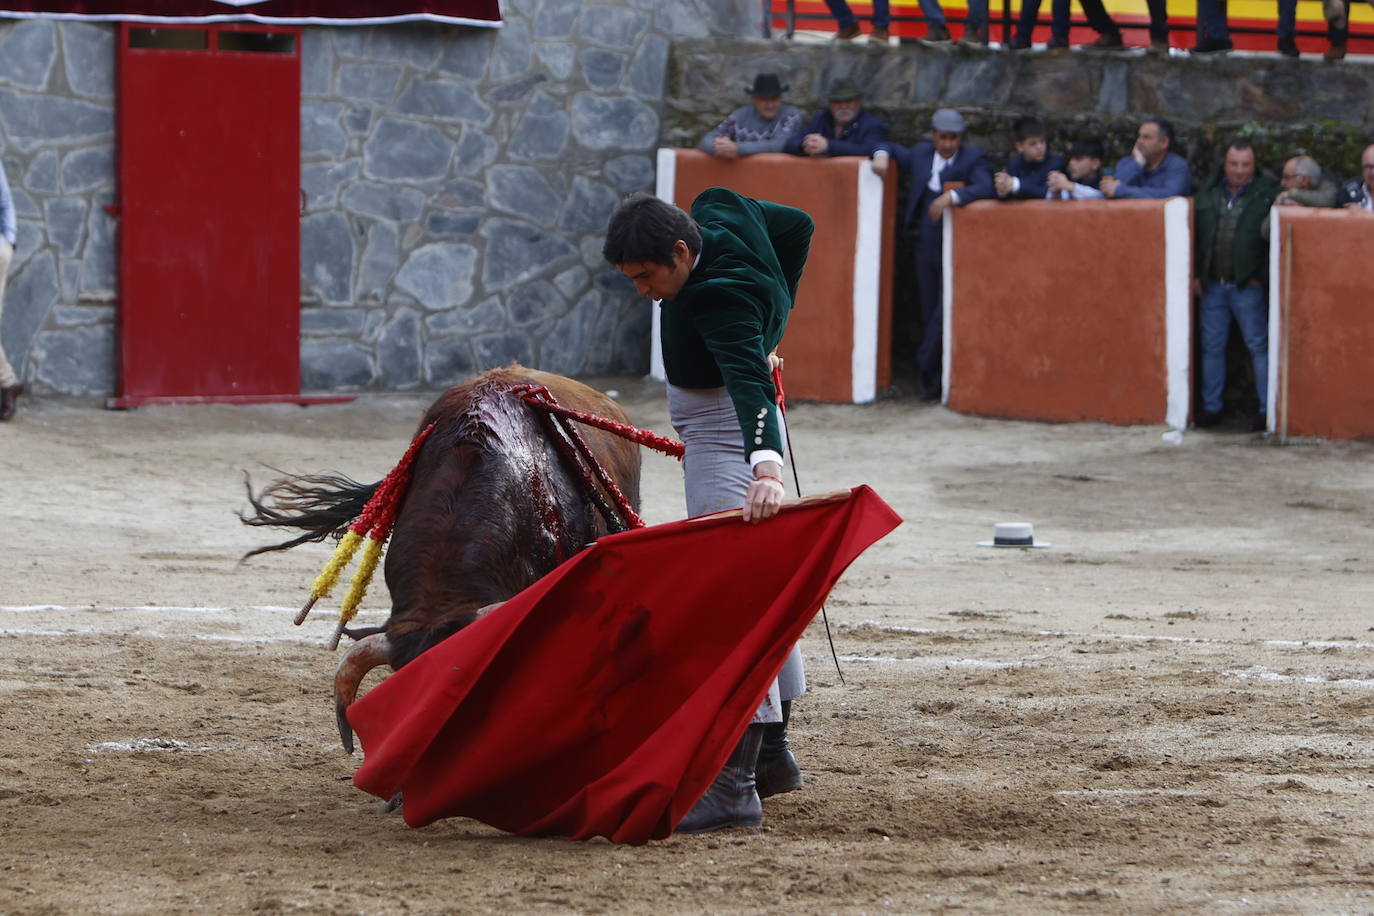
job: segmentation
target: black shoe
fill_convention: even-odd
[[[1268,421],[1267,412],[1259,412],[1253,417],[1249,428],[1250,432],[1266,432],[1268,429]]]
[[[1277,49],[1278,53],[1282,56],[1290,58],[1297,58],[1301,55],[1293,38],[1283,38],[1278,40]]]
[[[960,40],[961,44],[971,47],[979,47],[986,48],[988,44],[988,36],[986,28],[971,28],[966,26],[963,35]]]
[[[24,392],[24,386],[21,382],[16,385],[0,388],[0,421],[10,421],[16,413],[18,397]]]
[[[1090,43],[1079,45],[1082,50],[1124,50],[1124,44],[1120,32],[1107,32],[1099,35],[1097,39]]]
[[[1194,423],[1195,428],[1202,429],[1215,427],[1221,423],[1221,414],[1218,412],[1211,412],[1204,410],[1199,412],[1195,418]]]
[[[1200,55],[1224,55],[1233,50],[1234,46],[1230,39],[1223,40],[1208,38],[1202,38],[1195,47],[1189,49],[1191,54]]]
[[[708,789],[676,827],[674,832],[685,834],[706,833],[733,827],[758,827],[762,825],[762,807],[755,783],[755,766],[758,758],[765,725],[751,724]]]
[[[951,35],[945,25],[930,25],[925,35],[918,40],[923,44],[928,45],[943,45],[951,42]]]
[[[1066,37],[1062,36],[1051,36],[1046,45],[1046,51],[1054,52],[1055,51],[1067,51],[1069,48],[1069,43]]]
[[[756,786],[760,799],[796,790],[803,788],[804,780],[790,748],[787,735],[787,729],[790,716],[791,700],[781,702],[782,722],[766,724],[763,728],[762,741],[756,771]]]
[[[1029,38],[1019,35],[1015,35],[1007,42],[1006,47],[1008,50],[1015,51],[1030,50],[1031,44]]]

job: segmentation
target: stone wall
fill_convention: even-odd
[[[1169,118],[1178,130],[1179,145],[1200,176],[1220,160],[1222,147],[1234,133],[1245,133],[1256,145],[1262,164],[1276,173],[1284,158],[1302,150],[1349,177],[1358,174],[1359,150],[1374,139],[1374,65],[1349,61],[1333,65],[1315,59],[1291,60],[1273,55],[1205,59],[1084,52],[1063,54],[1015,53],[957,46],[929,48],[916,44],[884,48],[863,43],[802,44],[785,41],[675,41],[668,79],[665,144],[693,146],[728,107],[744,103],[743,88],[758,70],[774,70],[792,87],[787,98],[810,113],[823,103],[824,88],[838,76],[853,76],[866,90],[866,105],[886,119],[893,139],[908,144],[927,137],[932,111],[945,105],[961,109],[969,123],[970,140],[988,150],[994,161],[1004,161],[1012,147],[1010,124],[1020,115],[1035,114],[1047,122],[1057,150],[1082,137],[1103,139],[1111,160],[1128,153],[1140,120],[1148,115]]]
[[[306,28],[302,40],[302,184],[308,206],[302,221],[302,386],[307,390],[438,388],[511,358],[564,374],[638,373],[647,367],[649,308],[600,257],[601,233],[614,203],[631,191],[652,189],[668,56],[672,41],[757,35],[757,2],[741,0],[506,0],[504,27],[496,31],[422,24],[358,28]],[[15,196],[20,226],[0,335],[14,366],[35,391],[104,396],[115,389],[116,221],[103,207],[114,203],[114,26],[68,22],[0,20],[0,153]]]

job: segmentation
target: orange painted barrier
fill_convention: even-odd
[[[1363,212],[1281,207],[1271,227],[1270,364],[1270,429],[1280,434],[1348,439],[1374,437],[1374,306],[1374,257],[1374,216]]]
[[[724,186],[745,195],[797,207],[810,213],[816,224],[809,257],[779,354],[785,359],[785,385],[788,397],[845,403],[869,402],[890,385],[892,253],[895,218],[895,181],[885,181],[872,173],[865,158],[852,157],[812,159],[780,154],[764,154],[724,161],[695,150],[661,149],[658,158],[658,196],[687,210],[699,192],[711,186]],[[655,312],[651,376],[663,378]]]
[[[947,406],[958,411],[1010,418],[1186,426],[1190,399],[1191,310],[1189,292],[1191,253],[1189,200],[1176,197],[1167,201],[1057,201],[979,202],[948,213],[945,228],[945,386]]]

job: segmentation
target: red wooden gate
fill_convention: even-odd
[[[120,205],[119,395],[111,406],[127,407],[157,401],[299,401],[299,132],[300,80],[299,29],[238,24],[150,27],[124,22],[118,30],[118,174]]]

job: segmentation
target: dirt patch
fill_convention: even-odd
[[[837,678],[819,621],[804,639],[812,690],[796,707],[793,733],[807,788],[766,802],[766,828],[642,846],[514,838],[460,819],[413,831],[349,784],[357,761],[343,754],[332,724],[328,613],[290,624],[328,550],[318,545],[237,563],[263,536],[238,524],[243,470],[336,471],[375,481],[397,460],[428,397],[370,397],[347,406],[155,408],[123,413],[31,399],[0,433],[0,479],[4,480],[0,608],[0,913],[361,912],[1125,912],[1357,912],[1374,900],[1374,776],[1374,640],[1367,608],[1374,589],[1374,446],[1343,442],[1285,448],[1233,433],[1189,433],[1179,448],[1162,444],[1159,429],[1037,424],[971,418],[903,399],[862,407],[798,405],[790,416],[803,486],[809,492],[870,483],[907,521],[853,566],[827,608],[846,680]],[[645,453],[645,516],[653,523],[682,515],[677,464]],[[640,425],[671,433],[659,387],[636,380],[607,379]],[[1031,520],[1049,550],[993,550],[976,547],[1000,520]],[[383,620],[388,598],[379,581],[366,602],[364,620]]]

